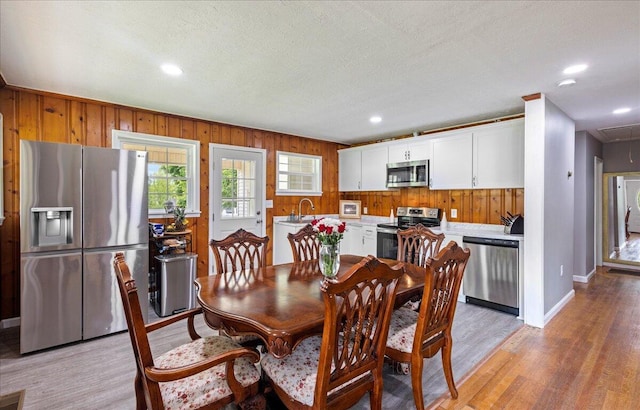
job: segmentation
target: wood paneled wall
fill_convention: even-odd
[[[446,211],[447,220],[451,222],[462,222],[492,224],[501,224],[500,215],[506,216],[508,212],[515,214],[524,214],[524,189],[429,190],[428,188],[404,188],[399,190],[378,192],[350,192],[342,194],[342,199],[357,200],[362,201],[362,208],[367,207],[369,214],[374,215],[388,216],[392,208],[395,214],[397,206],[415,206],[440,208]],[[457,209],[457,218],[451,218],[451,209]]]
[[[318,214],[338,213],[338,199],[360,199],[371,215],[388,216],[390,209],[399,206],[428,206],[458,209],[458,218],[449,220],[462,222],[499,223],[499,215],[509,212],[523,213],[523,190],[488,190],[430,191],[426,188],[381,192],[338,193],[338,161],[337,150],[345,147],[335,143],[166,114],[71,97],[9,87],[0,88],[0,110],[4,117],[4,137],[3,155],[5,222],[0,228],[0,297],[0,320],[19,316],[20,263],[19,194],[19,139],[78,144],[89,146],[111,147],[111,130],[124,130],[200,141],[201,203],[202,218],[189,218],[193,232],[194,252],[198,253],[198,276],[207,275],[208,258],[209,172],[208,143],[217,143],[260,148],[267,151],[267,177],[266,198],[274,201],[274,207],[268,210],[265,218],[267,234],[273,236],[272,216],[287,215],[292,209],[296,209],[301,196],[275,196],[275,154],[277,150],[321,155],[323,159],[323,196],[312,198]],[[272,259],[271,244],[268,250],[268,261]]]
[[[20,240],[19,219],[19,139],[78,144],[89,146],[111,147],[111,130],[117,129],[200,141],[201,205],[202,217],[189,219],[193,235],[194,252],[198,253],[198,276],[206,275],[208,263],[209,167],[209,142],[267,149],[267,176],[266,199],[273,199],[274,207],[268,210],[265,218],[267,234],[272,236],[273,229],[272,224],[273,216],[286,215],[296,207],[301,197],[291,196],[275,196],[275,154],[277,150],[318,155],[323,156],[323,196],[312,198],[318,213],[338,213],[338,161],[337,150],[345,146],[336,143],[188,118],[70,97],[8,87],[0,89],[0,110],[4,117],[4,142],[3,151],[5,221],[0,228],[0,263],[1,267],[0,290],[0,319],[19,316],[20,262],[19,246]],[[267,258],[271,260],[271,244]]]

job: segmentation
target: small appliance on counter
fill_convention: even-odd
[[[507,211],[508,217],[501,217],[502,221],[505,226],[504,230],[505,234],[524,234],[524,222],[523,217],[519,214],[513,215]]]

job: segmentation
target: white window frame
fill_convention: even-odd
[[[200,208],[200,174],[199,169],[200,147],[199,141],[140,133],[118,130],[112,130],[112,148],[121,148],[124,143],[150,145],[167,148],[178,148],[187,150],[187,180],[188,192],[187,199],[186,216],[191,217],[199,217],[201,213]],[[149,217],[166,217],[165,209],[149,209]]]
[[[276,168],[275,177],[276,195],[287,196],[298,196],[302,195],[311,196],[322,196],[322,164],[323,160],[322,156],[288,152],[284,151],[276,151]],[[295,157],[300,157],[311,158],[317,161],[317,168],[315,176],[316,181],[315,188],[317,189],[306,190],[279,189],[279,175],[281,174],[280,167],[280,163],[279,159],[280,155],[285,155]]]

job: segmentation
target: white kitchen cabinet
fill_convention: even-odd
[[[359,191],[361,187],[361,180],[362,158],[360,149],[346,149],[338,151],[339,161],[339,191]]]
[[[448,132],[432,140],[432,146],[430,168],[430,189],[491,189],[524,187],[524,119],[518,119],[509,121],[474,127],[463,130]]]
[[[373,144],[369,146],[339,150],[339,191],[373,191],[386,190],[386,165],[388,161],[388,150],[387,145],[379,144]]]
[[[275,222],[273,225],[273,237],[272,241],[273,245],[273,265],[289,263],[293,262],[293,254],[287,237],[288,233],[295,233],[305,225],[301,224],[287,224]]]
[[[377,236],[376,225],[369,224],[351,223],[347,220],[347,229],[344,235],[341,243],[340,252],[342,254],[348,254],[364,256],[371,255],[376,256],[377,248]]]
[[[493,124],[479,128],[473,132],[473,163],[474,167],[473,178],[473,187],[481,189],[512,188],[524,188],[524,118],[506,122]]]
[[[365,256],[370,255],[377,256],[377,230],[375,225],[364,225],[362,235],[362,251],[361,255]]]
[[[429,186],[431,190],[446,189],[468,189],[472,188],[473,157],[473,135],[471,131],[465,130],[466,131],[449,132],[443,136],[432,140],[432,146],[430,166],[430,177]]]
[[[388,150],[388,162],[393,163],[411,161],[426,160],[431,158],[431,142],[422,138],[417,141],[413,138],[409,138],[405,143],[393,144],[389,145]]]
[[[340,246],[340,254],[357,254],[360,247],[360,243],[362,235],[362,226],[359,224],[347,222],[347,226],[342,239]]]

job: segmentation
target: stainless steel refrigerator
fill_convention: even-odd
[[[112,267],[113,256],[119,251],[124,252],[137,284],[141,301],[148,300],[148,238],[147,163],[146,152],[119,150],[74,145],[20,140],[20,151],[21,305],[21,354],[125,330],[127,325]]]

